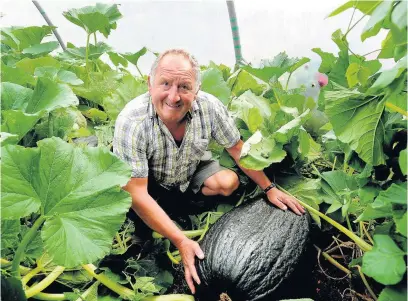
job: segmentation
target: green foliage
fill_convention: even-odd
[[[230,67],[212,62],[207,66],[202,66],[202,90],[214,95],[224,103],[233,117],[245,143],[241,153],[240,164],[247,168],[258,170],[271,167],[278,183],[313,209],[322,211],[342,222],[347,221],[347,228],[369,243],[373,235],[374,246],[362,256],[362,272],[370,277],[369,282],[377,281],[375,288],[379,300],[406,300],[406,287],[404,283],[407,228],[407,150],[399,136],[406,136],[407,96],[407,7],[403,1],[349,1],[332,12],[329,17],[354,8],[367,16],[349,24],[347,31],[336,30],[330,37],[339,49],[334,55],[319,48],[311,49],[323,59],[319,71],[329,76],[329,83],[315,99],[308,97],[306,86],[289,87],[289,80],[294,78],[298,69],[308,62],[310,58],[291,58],[283,51],[273,58],[262,60],[259,66],[243,65],[232,73]],[[110,154],[115,121],[119,113],[128,102],[147,91],[147,79],[138,68],[139,59],[149,51],[159,55],[145,47],[135,52],[119,53],[105,42],[97,41],[98,34],[108,37],[122,16],[118,5],[98,4],[64,12],[64,17],[87,32],[82,47],[68,43],[66,52],[59,51],[57,41],[42,42],[53,30],[48,26],[2,28],[1,97],[2,192],[1,255],[30,266],[52,259],[53,263],[75,268],[60,275],[58,281],[76,290],[64,296],[77,300],[80,294],[86,299],[116,299],[111,296],[97,296],[102,291],[89,275],[78,269],[78,265],[97,261],[108,255],[124,254],[134,242],[133,229],[121,230],[116,234],[130,205],[130,197],[120,189],[129,179],[130,169]],[[145,257],[128,261],[123,278],[104,267],[104,273],[111,280],[131,287],[136,299],[154,300],[156,294],[163,294],[175,280],[169,271],[163,269],[156,257],[167,251],[162,245],[155,245],[154,250]],[[366,22],[360,36],[363,41],[383,30],[386,34],[376,59],[368,61],[365,55],[356,54],[346,38],[358,22]],[[190,217],[193,229],[205,229],[233,206],[229,205],[215,208]],[[211,149],[222,165],[236,170],[236,164],[224,149],[212,145]],[[313,219],[324,231],[328,226],[316,212],[310,211]],[[388,69],[383,69],[378,59],[394,59],[395,65]],[[135,65],[139,73],[137,78],[125,69],[129,63]],[[76,138],[97,141],[99,148],[90,147]],[[246,192],[240,202],[256,194]],[[103,62],[108,56],[114,67]],[[23,245],[25,237],[32,237],[27,245]],[[243,187],[246,178],[240,173]],[[168,298],[191,298],[179,295]],[[89,285],[85,293],[78,291]],[[16,255],[23,244],[22,254]]]
[[[116,29],[117,26],[116,21],[120,19],[122,15],[119,11],[116,4],[112,5],[98,3],[94,6],[90,6],[84,7],[80,9],[72,9],[67,11],[63,13],[63,16],[73,23],[83,28],[88,34],[92,34],[98,32],[102,33],[107,39],[112,29]]]
[[[222,71],[216,68],[209,68],[203,72],[201,76],[201,90],[211,94],[215,96],[219,99],[226,105],[228,104],[230,98],[231,92],[230,88],[228,86],[223,77]]]
[[[363,259],[363,264],[362,268],[364,273],[379,282],[386,285],[391,285],[396,284],[402,280],[402,278],[406,271],[404,257],[405,253],[401,250],[398,247],[390,237],[386,235],[374,235],[374,246],[372,250],[364,254]]]
[[[69,267],[74,267],[80,264],[89,263],[101,258],[109,252],[110,240],[122,222],[130,204],[130,199],[127,193],[120,190],[120,186],[127,183],[130,173],[130,168],[104,149],[84,149],[76,148],[56,138],[42,140],[38,143],[39,147],[35,149],[28,149],[18,146],[7,146],[3,148],[2,170],[5,174],[2,181],[2,218],[6,220],[20,218],[34,212],[39,212],[46,220],[41,236],[44,242],[44,247],[52,256],[55,263]],[[117,200],[112,203],[112,197]]]

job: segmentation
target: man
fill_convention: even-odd
[[[120,114],[116,122],[114,141],[114,151],[116,155],[132,165],[132,178],[124,188],[132,195],[132,208],[148,226],[170,240],[178,249],[182,258],[187,284],[194,295],[195,291],[193,280],[201,284],[194,265],[195,256],[203,260],[204,255],[198,243],[186,237],[182,233],[157,202],[151,197],[150,184],[152,180],[168,190],[175,189],[183,192],[191,189],[195,192],[201,190],[202,194],[207,196],[220,194],[226,196],[230,195],[239,185],[238,177],[233,171],[221,168],[217,162],[205,157],[209,141],[212,138],[226,149],[238,164],[243,142],[240,138],[239,132],[222,103],[212,95],[200,91],[200,69],[196,60],[184,50],[172,49],[161,54],[153,65],[148,81],[149,92],[129,102]],[[288,207],[300,215],[305,212],[304,208],[295,200],[277,189],[262,171],[254,171],[240,167],[248,176],[265,191],[270,202],[285,211]],[[178,200],[171,200],[174,204]]]

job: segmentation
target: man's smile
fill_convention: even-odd
[[[176,109],[181,107],[181,104],[173,104],[173,105],[166,102],[164,103],[169,107],[173,109]]]

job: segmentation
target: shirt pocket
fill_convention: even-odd
[[[207,149],[209,144],[209,140],[207,139],[194,139],[191,148],[191,158],[195,161],[200,161]]]

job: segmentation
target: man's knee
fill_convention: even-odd
[[[230,170],[223,170],[218,172],[209,178],[204,182],[204,186],[202,190],[204,195],[212,195],[219,194],[225,196],[229,196],[238,188],[239,184],[239,179],[236,173]],[[207,188],[211,192],[207,193]]]
[[[228,176],[225,176],[220,182],[219,181],[221,194],[225,196],[229,196],[238,188],[239,184],[239,179],[236,173],[231,171],[228,174]]]

